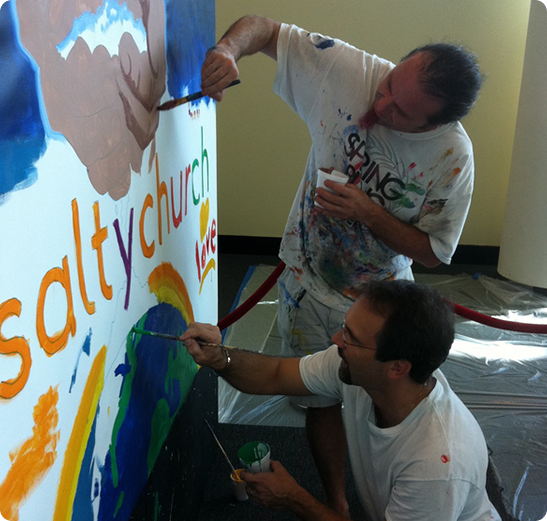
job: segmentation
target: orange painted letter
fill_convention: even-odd
[[[145,199],[141,213],[139,224],[140,239],[141,247],[143,254],[146,258],[151,258],[155,251],[155,242],[153,241],[149,244],[146,243],[144,228],[144,224],[146,213],[147,208],[153,208],[154,204],[153,198],[151,194],[148,194]]]
[[[0,354],[10,356],[19,355],[22,360],[20,373],[16,377],[9,380],[0,382],[0,398],[12,398],[24,388],[28,379],[32,362],[28,342],[22,337],[15,337],[7,339],[1,334],[1,328],[6,319],[12,316],[20,316],[22,306],[19,300],[13,298],[0,305]]]
[[[79,210],[77,200],[73,198],[72,202],[73,224],[73,228],[76,250],[77,267],[80,293],[83,304],[88,314],[91,315],[95,313],[95,303],[88,300],[85,282],[85,278],[83,266],[82,255],[81,238],[79,218]]]
[[[92,248],[96,250],[97,252],[99,275],[101,290],[104,297],[110,301],[112,298],[112,286],[107,283],[104,271],[104,261],[102,248],[102,244],[108,236],[108,231],[106,227],[101,227],[99,209],[99,203],[95,202],[93,205],[93,209],[95,226],[95,232],[92,237],[91,242]]]
[[[76,319],[75,321],[71,287],[69,269],[67,257],[65,256],[62,261],[63,267],[50,269],[44,277],[41,284],[38,299],[36,324],[38,339],[42,347],[48,356],[50,356],[63,349],[68,343],[69,334],[75,335],[76,331]],[[66,323],[64,329],[56,333],[52,337],[48,335],[45,327],[44,310],[47,291],[50,285],[56,282],[60,283],[65,290],[67,301],[67,308]]]

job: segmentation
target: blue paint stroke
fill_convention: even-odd
[[[334,47],[335,43],[333,39],[329,39],[325,38],[314,44],[317,49],[323,50]]]
[[[75,495],[71,520],[74,521],[94,521],[94,515],[91,498],[91,491],[93,488],[93,461],[94,443],[88,443],[81,466],[80,473]],[[97,419],[99,412],[99,406],[97,408],[90,435],[89,440],[95,440]]]
[[[197,370],[197,365],[179,342],[156,337],[136,335],[130,332],[127,338],[125,362],[116,369],[115,374],[123,378],[119,402],[119,408],[115,422],[109,451],[105,456],[101,474],[100,500],[98,521],[123,521],[128,519],[146,483],[154,463],[178,411],[188,394]],[[178,310],[169,304],[161,303],[149,310],[138,323],[137,328],[166,332],[177,336],[186,330],[187,324]],[[88,479],[82,473],[86,470],[82,466],[80,479]],[[91,493],[91,483],[89,487],[88,498]]]
[[[26,188],[34,183],[38,177],[34,164],[46,150],[45,130],[41,119],[36,83],[36,73],[18,38],[14,5],[11,0],[4,3],[0,8],[0,68],[2,75],[0,88],[0,205],[7,200],[7,195],[12,191]]]
[[[167,86],[169,93],[174,99],[201,90],[201,69],[207,49],[215,45],[215,0],[187,0],[183,2],[179,0],[166,0],[166,36]],[[208,103],[212,99],[204,98]]]
[[[89,356],[90,354],[90,350],[92,331],[90,329],[86,338],[78,355],[76,363],[73,374],[71,380],[70,388],[68,389],[70,394],[75,383],[78,369],[82,352]]]

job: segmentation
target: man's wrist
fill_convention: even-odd
[[[240,57],[237,47],[235,43],[228,35],[220,39],[215,46],[215,50],[233,59],[234,63],[236,63]]]
[[[225,347],[221,345],[220,350],[224,353],[225,357],[225,364],[222,368],[218,369],[214,369],[215,373],[219,376],[223,376],[229,369],[231,365],[232,360],[229,351]]]

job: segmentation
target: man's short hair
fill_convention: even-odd
[[[474,54],[460,46],[446,43],[429,44],[415,49],[402,59],[401,62],[418,53],[425,53],[425,59],[422,74],[419,80],[427,94],[440,100],[443,104],[441,111],[429,119],[428,123],[432,125],[439,125],[461,120],[470,110],[478,97],[483,79]]]
[[[371,310],[387,319],[383,328],[378,334],[376,340],[377,344],[376,359],[382,362],[397,360],[408,360],[411,364],[410,377],[417,383],[424,383],[429,377],[446,359],[454,339],[454,318],[453,305],[442,297],[436,290],[424,285],[405,280],[395,281],[371,281],[364,286],[360,298],[366,298]]]

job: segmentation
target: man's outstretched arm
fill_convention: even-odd
[[[257,16],[246,16],[235,22],[222,37],[214,48],[208,50],[202,69],[202,78],[201,89],[204,94],[211,97],[217,101],[221,100],[223,96],[223,90],[234,80],[238,77],[239,73],[237,62],[241,57],[261,52],[275,60],[277,59],[277,45],[280,23],[268,18]]]
[[[310,395],[301,378],[298,358],[281,358],[264,355],[258,353],[233,349],[227,349],[230,359],[229,367],[227,367],[227,355],[219,345],[221,341],[220,330],[215,326],[197,323],[191,323],[187,330],[180,338],[184,341],[189,354],[193,357],[197,364],[211,368],[221,373],[223,377],[232,385],[243,392],[253,394],[282,395]],[[203,345],[204,341],[213,345]]]

